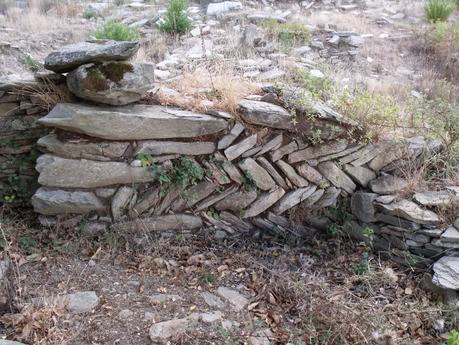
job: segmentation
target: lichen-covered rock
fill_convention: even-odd
[[[128,184],[153,181],[155,178],[155,173],[144,168],[140,167],[132,167],[128,164],[123,162],[101,162],[82,159],[80,160],[63,158],[56,156],[46,154],[38,157],[36,168],[40,174],[38,180],[41,185],[50,187],[71,188],[92,188],[101,187],[119,184]]]
[[[32,203],[35,212],[46,215],[65,214],[85,214],[94,211],[104,211],[106,208],[99,198],[94,193],[87,191],[73,191],[55,190],[44,188],[39,188],[32,197]]]
[[[109,60],[126,60],[133,56],[136,53],[140,46],[138,42],[121,42],[102,40],[96,40],[92,41],[84,42],[68,45],[63,47],[58,50],[51,53],[45,58],[44,67],[49,70],[61,73],[71,71],[81,65],[93,62],[103,62]]]
[[[161,106],[133,105],[118,107],[104,107],[79,104],[60,103],[56,105],[48,115],[42,118],[38,122],[46,126],[51,126],[74,132],[82,133],[99,138],[114,140],[168,139],[173,138],[191,138],[216,133],[223,130],[227,127],[227,122],[222,119],[208,115]]]
[[[445,190],[446,191],[434,191],[418,192],[414,194],[414,200],[424,206],[436,206],[447,205],[455,201],[459,201],[459,197],[450,192]]]
[[[138,101],[154,84],[154,65],[146,63],[133,63],[121,61],[111,61],[98,64],[91,63],[80,66],[68,74],[66,79],[69,90],[78,97],[83,99],[110,105],[124,105]]]
[[[401,200],[387,205],[383,204],[379,204],[379,206],[383,211],[383,212],[393,216],[398,216],[411,221],[421,224],[436,224],[440,222],[440,219],[437,214],[431,211],[423,209],[413,202],[408,200]]]

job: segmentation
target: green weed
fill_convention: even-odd
[[[424,7],[424,11],[427,18],[430,22],[435,23],[439,21],[446,21],[453,12],[455,7],[455,5],[452,0],[428,0]]]
[[[459,345],[459,332],[453,329],[450,333],[448,337],[447,344],[448,345]]]
[[[188,30],[191,26],[191,22],[188,18],[186,12],[188,4],[186,0],[169,0],[169,1],[164,23],[160,25],[160,30],[166,32],[175,34],[179,34],[184,32]]]
[[[94,18],[98,16],[97,10],[90,6],[84,10],[82,14],[83,18],[88,19]]]
[[[108,39],[118,41],[137,41],[140,37],[140,33],[139,28],[135,27],[130,27],[114,20],[109,20],[101,27],[96,30],[95,35],[96,39]]]
[[[31,71],[33,72],[37,72],[40,68],[41,64],[29,54],[26,54],[26,55],[23,60],[24,65]]]

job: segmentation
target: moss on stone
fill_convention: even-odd
[[[81,82],[83,88],[88,90],[95,91],[102,91],[108,89],[109,86],[107,81],[104,75],[100,71],[98,66],[93,66],[89,68],[88,67],[86,74],[86,76]]]
[[[99,68],[100,72],[108,79],[114,82],[118,82],[122,80],[124,77],[125,73],[132,72],[133,72],[134,68],[131,63],[119,62],[112,62],[99,66]]]

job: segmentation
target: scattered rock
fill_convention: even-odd
[[[163,341],[175,335],[181,334],[185,332],[187,328],[187,325],[191,322],[186,318],[181,319],[176,319],[160,322],[152,325],[149,330],[149,336],[152,341]]]
[[[245,47],[256,47],[261,46],[264,38],[264,33],[262,29],[261,29],[257,26],[253,24],[248,24],[244,29],[243,34],[241,38],[241,45]]]
[[[209,306],[212,307],[218,308],[220,309],[224,307],[224,302],[217,296],[209,292],[202,292],[200,295]]]
[[[459,290],[459,257],[444,256],[433,265],[434,274],[433,279],[433,283],[442,288],[447,289]]]
[[[134,314],[135,313],[128,309],[123,309],[125,310],[120,311],[118,315],[119,320],[120,319],[125,320],[129,318],[134,315]]]
[[[222,1],[224,2],[214,3],[210,3],[207,8],[207,12],[206,12],[208,16],[214,16],[218,17],[229,11],[238,10],[242,9],[242,3],[239,1]]]
[[[150,89],[154,87],[154,65],[146,63],[135,63],[111,61],[98,64],[86,64],[79,67],[68,74],[66,79],[69,90],[81,99],[112,105],[124,105],[136,102]]]
[[[229,302],[237,312],[241,311],[242,310],[246,307],[249,302],[248,298],[247,298],[236,290],[226,287],[220,287],[217,289],[217,293],[223,298]]]
[[[132,105],[120,107],[104,107],[79,104],[58,103],[47,116],[41,118],[38,122],[46,126],[51,126],[100,138],[112,140],[131,140],[154,139],[189,138],[216,133],[225,129],[227,125],[226,121],[212,116],[162,106]]]
[[[62,47],[57,51],[52,52],[45,58],[44,67],[49,70],[60,73],[71,71],[79,66],[87,63],[100,62],[104,62],[108,60],[113,60],[117,61],[122,60],[126,60],[133,56],[136,53],[140,46],[138,42],[121,42],[101,40],[96,40],[94,41],[83,42]]]

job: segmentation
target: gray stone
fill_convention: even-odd
[[[68,74],[66,79],[69,90],[78,97],[82,99],[105,104],[116,105],[125,105],[139,101],[147,91],[153,88],[154,84],[154,65],[146,63],[135,63],[112,61],[96,64],[91,63],[80,66]]]
[[[193,207],[197,203],[206,198],[210,195],[216,190],[217,186],[214,182],[204,180],[186,190],[182,197],[175,201],[171,208],[175,212],[179,211],[183,211],[184,209]]]
[[[257,79],[260,81],[268,82],[269,81],[273,81],[280,78],[284,77],[286,75],[286,71],[283,70],[278,68],[273,68],[273,69],[266,71],[257,75]],[[279,127],[274,127],[277,128]]]
[[[41,185],[53,187],[78,188],[92,188],[108,186],[118,184],[127,184],[154,181],[156,175],[147,169],[140,167],[132,167],[126,163],[120,162],[99,162],[82,159],[82,160],[67,159],[46,154],[41,156],[37,159],[36,169],[40,173],[38,181]]]
[[[225,199],[226,198],[230,195],[236,192],[237,188],[237,187],[233,186],[224,191],[214,195],[212,195],[208,197],[201,202],[196,206],[196,210],[199,211],[204,210],[208,208],[221,200]]]
[[[149,335],[151,340],[155,342],[162,342],[173,336],[179,335],[185,332],[188,326],[192,320],[185,318],[180,319],[174,319],[166,321],[156,323],[151,326],[149,330]]]
[[[267,20],[272,20],[276,21],[280,23],[285,23],[286,19],[282,16],[268,13],[255,13],[247,15],[247,19],[251,22],[254,23],[258,23],[263,22]]]
[[[190,230],[194,229],[199,228],[203,225],[201,217],[185,214],[175,214],[169,215],[157,216],[148,218],[144,218],[132,221],[116,224],[116,228],[121,230],[121,231],[125,230],[142,229],[146,231],[156,231],[179,230]]]
[[[400,145],[388,145],[386,149],[374,158],[371,161],[368,165],[371,170],[378,171],[383,168],[398,159],[402,158],[404,151]]]
[[[166,194],[162,200],[155,207],[152,212],[152,214],[158,216],[164,213],[171,205],[180,195],[182,191],[180,187],[174,185],[172,187],[168,189]]]
[[[134,189],[128,186],[121,186],[117,191],[113,197],[111,201],[111,210],[112,216],[115,222],[121,218],[126,207],[135,193]]]
[[[341,192],[341,189],[333,187],[328,187],[325,191],[323,195],[315,205],[316,207],[320,208],[324,208],[336,205],[336,203],[337,199]]]
[[[459,257],[444,256],[433,265],[434,275],[432,280],[434,284],[442,288],[447,289],[459,290]]]
[[[357,192],[352,194],[351,199],[351,206],[352,214],[357,217],[361,221],[367,223],[374,222],[376,221],[375,214],[375,209],[373,205],[374,200],[376,199],[378,195],[373,193]]]
[[[220,185],[228,184],[232,182],[231,181],[230,178],[226,175],[225,171],[214,163],[212,162],[203,161],[203,163],[202,163],[206,169],[206,174],[210,177],[217,181]]]
[[[459,229],[459,218],[455,218],[457,219],[453,222],[455,223],[453,224],[456,229]]]
[[[217,290],[218,295],[219,295],[226,300],[233,306],[234,310],[238,312],[242,310],[248,305],[249,301],[246,297],[237,291],[233,289],[226,287],[219,287]]]
[[[459,243],[459,230],[453,227],[448,227],[443,233],[440,237],[441,241],[444,242],[450,242]]]
[[[431,237],[435,238],[439,238],[442,234],[444,231],[444,229],[421,229],[417,230],[417,233],[425,235]]]
[[[101,40],[97,41],[83,42],[62,47],[57,51],[52,52],[45,58],[44,67],[49,70],[60,73],[72,71],[79,66],[87,63],[98,62],[104,62],[108,60],[127,60],[136,53],[140,46],[138,42],[121,42]]]
[[[245,158],[253,156],[259,152],[262,148],[261,146],[256,146],[258,147],[255,147],[247,151],[242,154],[242,157]]]
[[[96,197],[94,193],[86,191],[74,191],[52,190],[42,187],[36,191],[31,200],[35,212],[46,215],[63,214],[85,214],[94,211],[104,211],[106,208],[102,202]]]
[[[282,132],[264,145],[262,147],[258,153],[256,155],[257,157],[262,155],[272,150],[279,148],[282,143],[283,139],[283,137]]]
[[[396,196],[394,195],[382,195],[377,198],[376,201],[383,204],[388,204],[393,202],[396,198]]]
[[[206,12],[208,16],[214,16],[218,17],[227,12],[235,10],[239,10],[242,9],[242,5],[240,1],[222,1],[224,2],[214,3],[210,3],[207,8]]]
[[[413,197],[415,201],[424,206],[440,206],[447,205],[455,201],[459,201],[459,197],[445,190],[446,191],[435,191],[419,192],[415,193]]]
[[[316,191],[317,187],[313,185],[305,188],[299,188],[290,192],[286,193],[273,210],[275,214],[279,215],[290,209],[295,206],[307,199]]]
[[[137,217],[139,216],[147,210],[155,207],[159,201],[160,199],[160,188],[152,188],[144,193],[132,209],[131,213],[129,214],[133,217]]]
[[[281,176],[273,166],[267,159],[263,157],[259,157],[258,159],[257,157],[257,162],[267,171],[279,186],[286,190],[290,189],[283,177]]]
[[[395,176],[389,175],[385,175],[387,176],[382,176],[376,179],[369,182],[369,186],[371,190],[375,193],[382,194],[393,194],[398,192],[404,189],[408,185],[407,181],[401,178]]]
[[[115,193],[117,189],[115,188],[98,188],[94,191],[95,193],[95,195],[101,198],[108,198],[112,197]]]
[[[308,181],[301,176],[297,174],[293,167],[281,160],[280,160],[276,162],[277,165],[292,183],[298,187],[305,187],[309,185]]]
[[[185,138],[196,137],[216,133],[226,128],[227,124],[225,120],[207,115],[162,106],[134,105],[119,107],[105,107],[65,103],[58,103],[47,116],[41,118],[38,122],[46,126],[51,126],[100,138],[112,140],[131,140],[154,139]]]
[[[275,162],[280,159],[284,156],[298,150],[298,144],[294,141],[293,141],[286,145],[281,147],[273,152],[272,152],[271,156],[271,160],[274,162]]]
[[[24,345],[26,344],[15,341],[1,339],[0,341],[0,345]]]
[[[209,292],[208,292],[205,291],[200,293],[201,296],[207,304],[208,305],[211,307],[219,308],[220,309],[224,307],[224,302],[217,296]]]
[[[261,45],[262,45],[264,37],[264,33],[262,29],[261,29],[256,25],[252,24],[248,24],[244,29],[241,39],[241,45],[245,47],[251,47],[249,48],[257,47]]]
[[[219,140],[218,145],[217,144],[219,150],[224,149],[225,149],[232,144],[237,137],[243,132],[245,128],[240,122],[236,122],[236,124],[232,127],[231,131],[227,134],[221,139]]]
[[[254,191],[250,191],[248,192],[237,192],[230,195],[226,198],[220,201],[215,204],[215,208],[219,210],[227,210],[237,212],[239,212],[249,206],[257,197],[257,193]]]
[[[373,159],[378,152],[379,152],[375,147],[373,144],[369,144],[354,152],[342,158],[340,158],[339,163],[342,164],[347,164],[351,162],[355,162],[363,157],[367,157],[370,153],[371,157],[369,160]],[[366,163],[363,163],[359,165],[362,165]],[[359,166],[354,164],[353,164],[355,166]],[[372,154],[375,153],[374,155]]]
[[[346,149],[347,143],[344,141],[332,141],[332,142],[315,146],[309,147],[303,150],[297,151],[289,154],[288,161],[289,163],[293,163],[310,160],[319,157],[339,152]]]
[[[239,109],[244,120],[250,123],[274,128],[285,129],[292,129],[293,125],[291,116],[289,112],[283,108],[274,104],[259,101],[243,100],[239,102]]]
[[[310,182],[320,186],[323,186],[324,184],[328,184],[328,182],[317,170],[306,163],[305,163],[296,167],[299,174],[305,178]]]
[[[318,167],[319,172],[326,178],[335,186],[344,190],[349,193],[353,193],[356,188],[356,186],[352,180],[340,169],[332,162],[328,161],[319,164]]]
[[[254,217],[265,211],[275,204],[279,200],[280,200],[285,193],[285,190],[279,187],[269,192],[263,194],[254,202],[252,204],[243,214],[242,218],[247,218]]]
[[[388,205],[382,204],[378,204],[381,209],[386,213],[393,216],[398,216],[416,223],[423,224],[436,224],[440,222],[438,215],[431,211],[422,209],[416,204],[408,200],[401,200]]]
[[[215,144],[212,142],[200,142],[202,141],[188,142],[164,141],[146,141],[139,144],[135,152],[135,155],[141,153],[153,155],[173,154],[192,155],[207,155],[213,153],[215,150]]]
[[[257,141],[257,134],[254,134],[242,140],[236,144],[232,146],[231,146],[224,150],[224,153],[228,160],[231,161],[237,158],[243,154],[245,152],[249,150],[255,146]]]
[[[32,299],[32,303],[37,306],[49,305],[60,304],[64,304],[69,312],[77,314],[90,312],[98,306],[100,300],[95,291],[84,291],[71,294],[52,297],[36,298]]]
[[[214,323],[214,322],[222,320],[223,316],[222,312],[218,311],[214,312],[199,313],[200,322],[201,321],[205,323]]]
[[[175,302],[176,301],[183,301],[183,299],[181,296],[174,294],[156,294],[151,296],[150,296],[149,300],[151,304],[157,305],[162,304],[169,301]]]
[[[344,171],[352,177],[354,181],[358,183],[363,187],[367,187],[368,183],[372,180],[376,178],[376,174],[371,170],[365,167],[360,166],[356,167],[349,165],[344,166]]]
[[[271,177],[266,170],[261,167],[256,161],[251,158],[248,158],[243,161],[239,163],[239,167],[251,177],[254,181],[257,187],[264,191],[269,190],[275,187],[276,185],[275,181]]]
[[[57,155],[69,158],[85,158],[99,160],[104,160],[104,158],[119,158],[123,156],[130,144],[126,142],[90,142],[83,140],[78,141],[80,142],[64,141],[59,140],[56,134],[49,134],[44,137],[40,138],[37,143],[39,146],[43,147],[48,151]]]
[[[376,213],[376,220],[380,222],[386,223],[394,226],[410,230],[418,230],[420,229],[420,225],[414,222],[409,221],[398,217],[380,213]],[[378,201],[378,199],[375,200]]]

